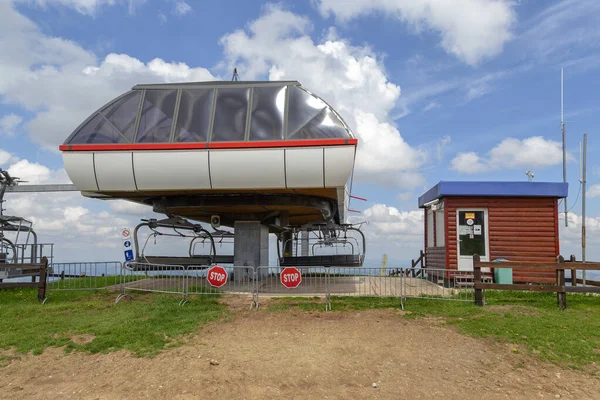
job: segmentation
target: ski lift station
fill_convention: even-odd
[[[102,199],[122,199],[149,206],[155,212],[167,215],[166,220],[146,220],[135,229],[136,261],[204,267],[216,263],[250,266],[268,265],[268,234],[278,235],[279,265],[359,267],[364,261],[365,241],[360,228],[346,223],[357,140],[339,114],[323,100],[294,81],[246,82],[245,81],[138,85],[99,109],[80,125],[61,146],[65,169],[76,188],[86,197]],[[193,240],[212,243],[209,253],[196,254],[193,242],[186,257],[142,254],[138,240],[138,229],[166,228],[189,232]],[[215,240],[221,240],[224,235],[233,240],[233,254],[216,254]],[[198,222],[211,224],[212,232],[204,228]],[[233,232],[221,230],[221,226],[233,228]]]
[[[452,271],[473,271],[473,254],[480,254],[482,261],[554,262],[560,253],[559,238],[558,201],[568,195],[568,183],[527,182],[440,182],[419,198],[418,204],[424,211],[425,222],[424,237],[425,254],[427,267],[445,269],[449,271],[446,278],[452,277]],[[555,282],[555,270],[543,275],[514,271],[513,280],[517,282]]]
[[[87,197],[106,200],[121,199],[145,205],[166,218],[143,220],[132,232],[135,252],[130,259],[139,263],[176,265],[202,269],[218,263],[251,268],[269,265],[269,234],[277,235],[277,265],[284,267],[362,267],[367,244],[359,226],[347,223],[354,165],[358,141],[341,117],[330,105],[295,81],[272,81],[264,82],[211,82],[138,85],[103,106],[82,122],[60,147],[66,170],[76,190]],[[567,196],[568,184],[536,182],[440,182],[420,197],[418,204],[424,211],[424,268],[444,269],[448,279],[457,271],[473,270],[472,257],[478,253],[484,261],[553,262],[559,254],[558,202]],[[147,254],[140,230],[156,237],[168,233],[187,240],[188,254]],[[4,230],[25,232],[37,239],[32,228],[4,217]],[[533,282],[541,279],[522,272],[513,274],[516,281]],[[226,253],[216,244],[225,242],[232,244]],[[16,185],[7,176],[3,188]],[[37,259],[43,250],[35,249],[31,259]],[[6,250],[3,259],[11,259]]]

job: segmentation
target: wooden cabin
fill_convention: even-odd
[[[528,182],[448,182],[442,181],[419,197],[419,207],[424,209],[424,232],[425,264],[427,268],[444,269],[450,271],[473,271],[472,259],[474,254],[480,254],[482,261],[495,261],[502,260],[528,262],[553,262],[560,253],[558,208],[559,200],[566,197],[568,193],[568,183]],[[521,272],[513,272],[513,282],[554,282],[556,277],[551,273],[545,274]],[[448,273],[445,278],[451,278],[454,274]]]

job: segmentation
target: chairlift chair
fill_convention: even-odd
[[[291,228],[285,230],[278,235],[277,248],[280,267],[359,267],[363,265],[366,246],[366,240],[360,228],[352,225],[328,225],[322,224]],[[299,254],[298,248],[302,246],[303,239],[305,241],[304,254]],[[308,236],[304,239],[298,236],[300,232],[307,232]],[[357,232],[358,238],[348,234],[353,232]],[[291,249],[291,252],[286,252],[285,249]]]
[[[158,221],[154,219],[144,220],[135,227],[133,235],[135,250],[135,258],[134,269],[147,269],[154,265],[174,265],[197,269],[205,269],[217,263],[233,263],[233,256],[225,255],[217,255],[215,236],[198,224],[193,224],[186,220],[181,218],[170,218]],[[190,240],[187,256],[146,255],[145,252],[150,239],[155,239],[160,236],[175,237]],[[139,230],[143,227],[148,227],[151,231],[141,248],[139,244]],[[208,254],[198,254],[197,250],[200,244],[202,248],[208,245]],[[217,238],[221,237],[222,242],[224,234],[218,234]]]

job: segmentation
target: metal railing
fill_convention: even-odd
[[[54,258],[54,243],[41,243],[31,244],[17,243],[9,246],[7,241],[0,241],[0,263],[28,264],[29,263],[40,263],[44,255],[51,264]]]
[[[59,290],[88,290],[101,289],[121,284],[121,271],[122,263],[117,261],[112,262],[85,262],[53,263],[49,265],[48,272],[48,288],[50,291]]]
[[[409,268],[403,270],[403,288],[402,292],[404,298],[416,298],[461,301],[469,302],[474,300],[473,291],[473,280],[474,276],[472,271],[464,271],[428,268],[416,269]]]
[[[182,303],[185,299],[186,295],[186,288],[187,272],[185,267],[180,265],[172,265],[131,262],[122,265],[121,272],[121,288],[120,293],[116,300],[117,302],[124,297],[128,296],[127,291],[155,292],[162,293],[178,294],[182,295]]]
[[[251,307],[258,307],[260,297],[274,297],[317,296],[325,299],[325,309],[331,309],[331,297],[377,297],[398,298],[402,307],[406,300],[416,298],[437,300],[474,301],[473,272],[425,268],[399,268],[382,271],[380,267],[343,268],[339,267],[298,267],[301,281],[289,288],[282,284],[281,267],[226,267],[227,279],[220,287],[213,287],[206,276],[209,270],[192,266],[171,265],[133,262],[124,264],[119,262],[53,263],[48,270],[48,287],[49,291],[62,290],[92,290],[101,288],[119,290],[117,301],[134,292],[151,292],[175,294],[181,296],[181,304],[186,303],[191,295],[251,295]]]

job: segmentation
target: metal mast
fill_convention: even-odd
[[[564,120],[564,105],[563,98],[564,90],[563,79],[564,75],[563,72],[563,68],[561,68],[561,126],[562,138],[563,160],[563,182],[565,183],[567,182],[566,163],[566,128]],[[563,201],[564,203],[565,226],[568,226],[568,218],[567,197],[565,197]]]
[[[586,195],[586,185],[587,151],[587,134],[584,134],[583,139],[582,162],[582,177],[581,181],[582,187],[582,225],[581,229],[582,239],[582,261],[585,262],[586,260]],[[583,285],[587,284],[586,283],[586,272],[584,269],[583,274]]]

